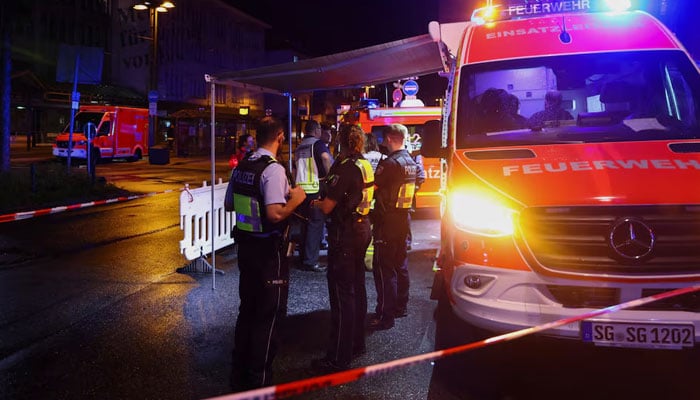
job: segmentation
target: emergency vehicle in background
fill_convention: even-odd
[[[413,155],[421,152],[424,122],[441,119],[442,107],[379,107],[375,108],[365,107],[355,110],[355,120],[362,127],[363,131],[373,133],[381,146],[383,139],[383,131],[388,125],[396,123],[406,125],[411,140],[407,143],[407,150]],[[416,208],[440,208],[443,203],[442,182],[444,163],[440,158],[423,157],[423,162],[427,178],[416,193]],[[341,110],[338,114],[343,115]]]
[[[116,159],[139,160],[144,156],[148,155],[148,109],[114,106],[87,105],[80,107],[79,112],[75,114],[72,140],[71,159],[87,160],[88,152],[87,132],[94,128],[94,138],[91,138],[92,144],[92,152],[89,157],[95,157],[94,162]],[[53,148],[53,155],[59,158],[67,158],[68,151],[70,123],[68,124],[62,133],[57,135]]]
[[[441,222],[441,241],[432,296],[439,301],[438,329],[463,329],[464,336],[517,330],[584,314],[593,310],[700,283],[700,72],[682,45],[662,23],[646,12],[625,10],[630,1],[592,1],[576,0],[493,6],[475,11],[470,22],[429,25],[432,38],[443,45],[445,66],[449,73],[445,123],[427,123],[423,140],[423,155],[447,158],[446,209]],[[543,334],[604,346],[668,349],[692,348],[700,343],[700,294],[694,292],[546,330]],[[565,112],[543,111],[548,92],[561,94]]]

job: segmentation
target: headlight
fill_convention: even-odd
[[[513,217],[516,212],[502,204],[496,199],[488,197],[479,193],[459,192],[455,192],[450,195],[450,200],[448,205],[454,222],[457,229],[468,232],[484,236],[495,237],[512,235],[514,231]]]
[[[77,145],[83,146],[86,145],[87,142],[84,140],[79,140],[81,141],[77,141]]]

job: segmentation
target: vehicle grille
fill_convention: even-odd
[[[604,288],[576,286],[548,285],[547,288],[557,302],[561,303],[563,307],[574,308],[602,308],[617,304],[619,303],[620,294],[618,288]]]
[[[647,310],[670,310],[681,311],[700,312],[700,293],[695,292],[694,292],[655,301],[636,308],[634,309]],[[642,292],[642,297],[650,296],[671,290],[672,289],[644,289]]]
[[[546,285],[547,289],[552,296],[554,300],[562,304],[562,306],[569,308],[602,308],[611,306],[621,303],[619,288],[609,288],[555,285]],[[679,311],[700,312],[700,293],[694,292],[659,300],[633,308],[631,310]],[[641,289],[641,297],[646,297],[665,292],[670,291],[675,289]]]
[[[68,141],[56,141],[56,144],[58,148],[68,148]],[[76,142],[74,140],[74,146]]]
[[[700,206],[612,206],[608,207],[592,207],[528,208],[521,215],[519,245],[534,268],[545,268],[551,271],[569,274],[617,274],[634,276],[691,274],[700,273]],[[609,243],[611,231],[616,222],[625,218],[635,218],[644,222],[654,234],[655,243],[648,256],[640,260],[626,260],[619,257]]]

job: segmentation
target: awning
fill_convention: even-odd
[[[252,69],[207,75],[207,82],[239,87],[270,93],[285,94],[358,87],[389,82],[410,77],[432,74],[442,70],[442,63],[438,45],[429,34],[425,34],[369,47],[310,59]]]

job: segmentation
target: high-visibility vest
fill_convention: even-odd
[[[356,213],[360,215],[368,215],[372,206],[374,195],[374,174],[372,166],[370,162],[363,158],[357,158],[355,161],[355,165],[359,168],[362,173],[363,181],[362,199],[356,208]]]
[[[240,162],[237,168],[233,170],[231,177],[233,184],[233,201],[236,218],[236,229],[244,232],[256,234],[261,234],[277,232],[283,232],[286,222],[282,222],[273,224],[267,219],[264,202],[264,196],[260,189],[260,182],[263,171],[270,165],[278,161],[269,156],[260,156],[256,153],[251,156],[246,158]]]
[[[349,213],[365,216],[369,214],[374,195],[374,174],[370,162],[358,155],[350,157],[345,158],[335,163],[329,172],[327,179],[332,182],[337,179],[336,170],[339,165],[344,165],[347,163],[351,163],[360,170],[363,181],[363,187],[360,196],[354,194],[349,198],[345,198],[342,203],[335,207],[331,215],[331,219],[338,218],[341,220]],[[358,203],[355,205],[355,200]]]
[[[319,192],[320,187],[318,166],[314,154],[314,144],[320,140],[316,138],[309,138],[313,140],[307,140],[306,137],[295,151],[296,164],[296,172],[295,183],[303,189],[308,194],[314,194]]]
[[[415,162],[406,150],[400,150],[389,155],[388,160],[383,161],[383,163],[391,162],[396,164],[400,171],[399,178],[389,184],[388,188],[381,188],[382,192],[385,195],[378,201],[382,201],[383,209],[385,213],[393,209],[407,210],[411,208],[416,185],[417,167]]]

